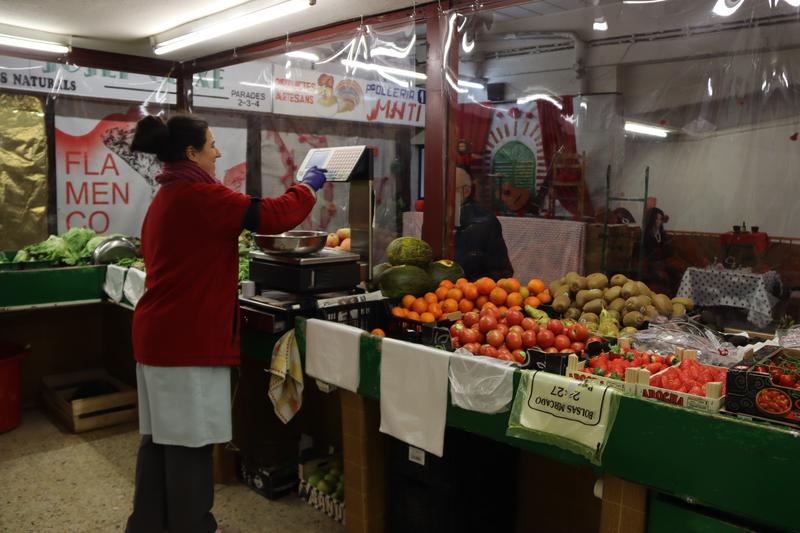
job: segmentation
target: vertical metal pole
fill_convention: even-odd
[[[645,171],[645,181],[643,202],[642,221],[642,227],[639,251],[639,258],[637,270],[638,279],[642,277],[642,268],[645,252],[644,248],[645,238],[645,231],[647,223],[646,216],[647,218],[647,204],[649,189],[649,179],[650,169],[648,165]]]
[[[606,273],[606,256],[607,250],[608,228],[610,201],[610,183],[611,167],[610,163],[607,167],[606,178],[606,197],[604,215],[604,222],[602,238],[601,265],[601,272]]]

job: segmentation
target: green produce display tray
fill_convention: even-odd
[[[0,271],[0,311],[6,311],[33,306],[51,305],[100,300],[104,298],[103,285],[106,273],[106,266],[84,266],[80,267],[67,267],[26,270],[18,270]]]
[[[795,505],[794,481],[800,478],[800,440],[798,432],[723,415],[694,411],[631,396],[623,396],[601,465],[596,469],[706,507],[761,524],[789,531],[800,531]],[[556,447],[507,437],[505,433],[510,413],[488,415],[464,410],[448,405],[446,424],[570,464],[591,466],[585,459]],[[361,371],[359,395],[378,399],[380,393],[380,339],[364,336],[361,343]],[[305,322],[297,319],[298,346],[304,352]],[[258,345],[251,339],[245,349]]]

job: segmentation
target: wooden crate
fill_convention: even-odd
[[[92,369],[73,373],[47,376],[43,377],[44,389],[43,398],[47,407],[61,424],[74,433],[78,433],[94,429],[138,420],[138,398],[136,389],[116,379],[103,370]],[[113,386],[118,392],[80,399],[70,400],[76,390],[83,384],[92,381],[103,381]]]

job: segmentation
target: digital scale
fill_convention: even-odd
[[[304,256],[273,255],[258,251],[250,251],[250,279],[256,282],[257,289],[285,291],[289,293],[308,294],[353,289],[360,281],[359,254],[349,252],[324,248],[318,252]]]
[[[359,146],[328,148],[318,148],[310,150],[297,170],[296,177],[296,182],[302,182],[305,172],[310,168],[315,166],[320,169],[326,169],[326,181],[337,182],[348,182],[354,180],[372,179],[372,160],[368,146]]]

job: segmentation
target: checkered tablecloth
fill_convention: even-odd
[[[525,283],[532,278],[540,278],[547,283],[571,271],[582,272],[584,264],[586,229],[586,224],[580,222],[550,219],[519,217],[498,217],[503,229],[503,236],[507,246],[510,260],[514,269],[514,277]],[[403,235],[421,237],[422,219],[422,212],[405,212],[403,216]]]
[[[678,296],[692,298],[697,306],[729,306],[748,310],[748,321],[760,327],[766,327],[772,320],[772,309],[779,299],[773,294],[780,294],[782,285],[779,273],[772,271],[760,274],[742,270],[721,270],[712,268],[704,269],[690,267],[685,272],[678,291]]]

